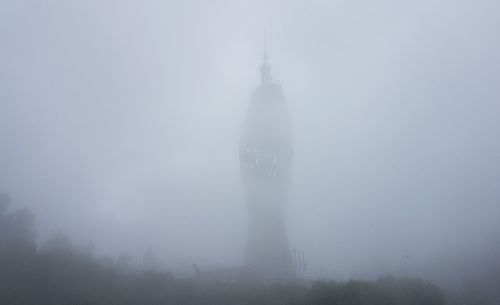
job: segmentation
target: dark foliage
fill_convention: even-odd
[[[441,292],[434,285],[415,279],[396,279],[388,277],[373,282],[363,281],[350,281],[346,283],[322,282],[295,284],[268,284],[176,279],[169,274],[150,271],[139,272],[124,268],[120,262],[111,263],[93,258],[92,246],[80,248],[74,246],[68,237],[62,234],[57,234],[46,242],[37,250],[35,243],[34,216],[27,209],[9,213],[4,209],[0,209],[0,304],[11,305],[23,304],[72,305],[96,305],[129,304],[152,305],[158,304],[237,305],[251,304],[324,305],[345,305],[354,304],[387,305],[398,304],[411,305],[415,304],[436,305],[445,304],[445,300]]]

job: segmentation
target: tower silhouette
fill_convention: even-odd
[[[287,201],[290,178],[290,171],[292,159],[292,147],[289,116],[280,84],[271,78],[271,67],[268,61],[267,40],[263,58],[263,62],[260,67],[261,77],[261,84],[252,94],[243,126],[239,150],[241,176],[244,188],[249,217],[249,226],[247,246],[245,256],[245,265],[249,272],[260,278],[275,279],[295,279],[295,269],[291,260],[286,257],[291,255],[285,225],[285,210]]]

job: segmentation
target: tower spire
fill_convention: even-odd
[[[267,29],[265,32],[264,51],[263,58],[263,62],[260,67],[261,75],[261,85],[264,85],[270,83],[272,79],[271,76],[271,67],[268,61],[268,56]]]
[[[265,35],[264,44],[264,54],[263,56],[264,64],[268,64],[268,60],[267,43],[267,30],[265,30],[264,37]]]

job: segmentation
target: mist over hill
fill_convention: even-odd
[[[0,196],[2,255],[0,286],[13,303],[107,303],[142,303],[137,299],[170,290],[168,302],[196,303],[199,299],[182,301],[176,297],[220,298],[244,303],[253,291],[265,301],[276,293],[282,302],[329,303],[355,294],[357,303],[379,300],[405,303],[395,291],[411,291],[454,304],[498,304],[500,266],[500,123],[497,116],[500,111],[500,2],[491,0],[353,1],[258,0],[254,1],[98,0],[20,0],[0,2],[0,192]],[[258,269],[264,286],[247,281]],[[234,298],[221,290],[240,291]],[[282,282],[269,283],[279,272]],[[274,97],[266,101],[266,92]]]

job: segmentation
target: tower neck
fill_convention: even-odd
[[[265,85],[269,84],[272,80],[270,70],[271,72],[271,67],[269,64],[265,63],[263,63],[260,68],[261,74],[261,85]]]

